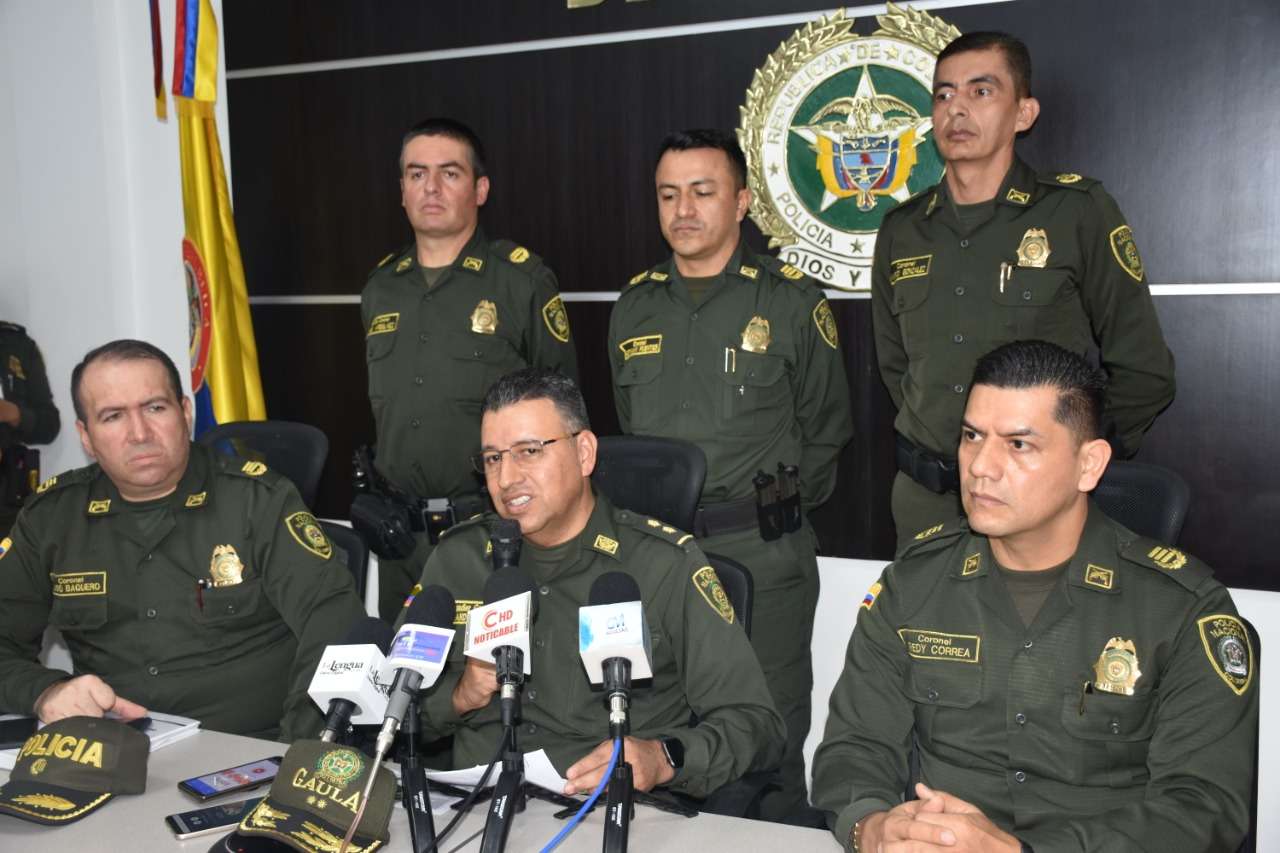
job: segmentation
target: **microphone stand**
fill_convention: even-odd
[[[627,658],[610,658],[605,661],[605,687],[608,698],[610,735],[618,744],[618,757],[609,780],[603,844],[603,853],[626,853],[628,844],[629,824],[634,811],[632,767],[625,762],[625,738],[629,732],[628,706],[631,664]]]
[[[419,705],[419,694],[416,690],[412,695],[401,731],[403,738],[400,759],[402,802],[408,817],[412,848],[417,853],[434,853],[436,849],[434,823],[426,771],[418,755],[417,744],[420,728]]]
[[[524,680],[523,669],[523,651],[510,646],[503,646],[494,652],[495,660],[502,682],[500,690],[503,731],[502,769],[496,783],[487,816],[481,846],[481,853],[503,853],[515,814],[525,808],[524,761],[517,743],[517,727],[521,718],[520,695]]]

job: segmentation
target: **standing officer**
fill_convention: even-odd
[[[814,759],[814,801],[830,813],[836,837],[854,851],[874,851],[910,839],[918,850],[1035,852],[1124,850],[1235,851],[1248,826],[1257,733],[1256,649],[1227,591],[1201,562],[1167,545],[1139,536],[1107,518],[1088,497],[1112,456],[1102,431],[1106,377],[1081,357],[1046,341],[1021,341],[1002,346],[978,360],[961,429],[958,458],[965,517],[937,527],[904,548],[863,600],[841,677],[833,691],[826,733]],[[912,780],[919,799],[902,802]]]
[[[527,249],[507,240],[488,240],[478,225],[479,208],[485,204],[490,188],[482,143],[470,128],[449,118],[430,118],[411,128],[403,138],[400,159],[401,201],[414,232],[414,243],[400,253],[386,256],[371,273],[360,302],[366,338],[369,395],[377,433],[375,465],[378,473],[414,505],[415,551],[403,559],[380,559],[380,613],[393,619],[442,530],[487,508],[478,480],[465,460],[478,449],[479,411],[483,392],[501,375],[527,365],[549,367],[576,378],[576,356],[554,273]]]
[[[639,791],[661,784],[699,798],[748,772],[775,766],[782,747],[782,720],[773,706],[758,663],[714,572],[691,536],[651,519],[614,507],[590,486],[597,446],[580,392],[572,381],[548,370],[526,369],[501,378],[485,396],[477,467],[482,469],[498,516],[518,521],[524,539],[520,566],[538,586],[539,612],[532,628],[531,672],[525,690],[520,746],[527,752],[542,748],[569,783],[565,793],[587,793],[598,784],[611,758],[607,713],[599,692],[593,692],[577,655],[579,607],[588,604],[593,583],[608,571],[632,574],[639,588],[653,642],[651,684],[632,690],[625,754]],[[463,657],[461,637],[452,647],[450,665],[423,703],[429,734],[453,736],[454,767],[487,763],[502,733],[494,665]],[[486,550],[490,517],[461,524],[448,533],[423,570],[421,583],[445,585],[462,604],[478,604],[493,567]],[[690,727],[691,711],[699,721]]]
[[[26,444],[46,444],[53,441],[60,429],[60,415],[53,402],[43,360],[37,345],[20,325],[0,321],[0,540],[8,534],[24,500],[33,490],[38,479],[38,452],[28,448]]]
[[[1133,235],[1118,207],[1097,181],[1073,173],[1039,175],[1014,154],[1016,135],[1032,127],[1041,109],[1031,94],[1031,60],[1025,44],[1003,33],[975,32],[958,37],[939,54],[934,77],[933,138],[947,166],[945,180],[890,212],[879,229],[872,275],[873,322],[880,373],[898,410],[896,421],[898,474],[893,484],[892,509],[900,545],[918,531],[960,514],[954,449],[972,368],[979,356],[1010,340],[1041,337],[1081,354],[1096,346],[1110,381],[1105,410],[1106,436],[1120,457],[1134,454],[1145,431],[1174,397],[1174,362],[1162,335]]]
[[[610,321],[609,350],[618,418],[624,432],[687,439],[706,453],[708,470],[694,532],[704,550],[733,558],[750,568],[755,586],[752,640],[776,703],[787,724],[787,746],[782,765],[784,789],[764,802],[766,816],[780,820],[806,801],[802,746],[809,726],[812,679],[810,652],[811,624],[818,593],[816,536],[799,509],[784,514],[778,494],[797,494],[805,512],[825,501],[835,487],[837,454],[852,434],[849,394],[834,319],[820,287],[792,266],[749,250],[740,240],[740,224],[750,205],[744,156],[733,136],[716,130],[693,130],[668,136],[662,143],[655,173],[660,225],[674,257],[634,277],[620,296]]]
[[[33,714],[46,722],[77,715],[137,717],[149,708],[199,719],[205,728],[286,741],[316,735],[323,722],[306,689],[326,644],[338,641],[364,612],[349,573],[332,555],[332,547],[291,483],[259,463],[222,455],[189,442],[192,412],[173,362],[159,349],[142,341],[119,340],[90,351],[72,373],[72,394],[82,446],[96,464],[57,475],[42,483],[19,515],[10,539],[0,541],[0,711]],[[58,627],[70,650],[76,676],[41,666],[36,660],[46,626]]]

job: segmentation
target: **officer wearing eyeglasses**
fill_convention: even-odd
[[[524,538],[520,567],[538,584],[539,614],[532,628],[531,673],[525,685],[520,747],[527,752],[543,749],[567,781],[566,793],[590,792],[603,777],[612,751],[601,693],[592,691],[577,654],[579,607],[587,604],[592,583],[604,572],[631,573],[640,589],[652,642],[652,682],[633,689],[630,710],[631,733],[624,748],[637,791],[661,785],[700,797],[749,771],[776,766],[782,752],[784,726],[767,689],[762,671],[712,568],[690,535],[614,506],[593,491],[589,477],[595,465],[597,440],[588,423],[584,402],[574,382],[555,372],[530,368],[506,375],[488,390],[482,409],[481,452],[471,460],[483,474],[498,516],[518,521]],[[488,763],[502,730],[494,667],[463,656],[461,637],[452,645],[450,665],[423,701],[424,730],[429,737],[452,735],[454,767]],[[486,551],[493,514],[456,525],[442,537],[423,570],[421,584],[441,584],[453,593],[459,606],[455,623],[461,632],[470,606],[478,605],[492,567]]]

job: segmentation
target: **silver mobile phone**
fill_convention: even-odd
[[[165,817],[165,822],[178,840],[184,840],[234,828],[264,797],[258,797],[251,799],[223,804],[169,815]]]

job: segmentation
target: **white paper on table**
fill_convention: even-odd
[[[557,793],[562,792],[568,781],[556,771],[543,749],[524,754],[524,769],[526,781]],[[427,770],[427,776],[429,780],[468,787],[477,785],[487,765],[478,765],[474,767],[450,771]],[[490,777],[487,788],[495,784],[501,767],[496,767]]]

